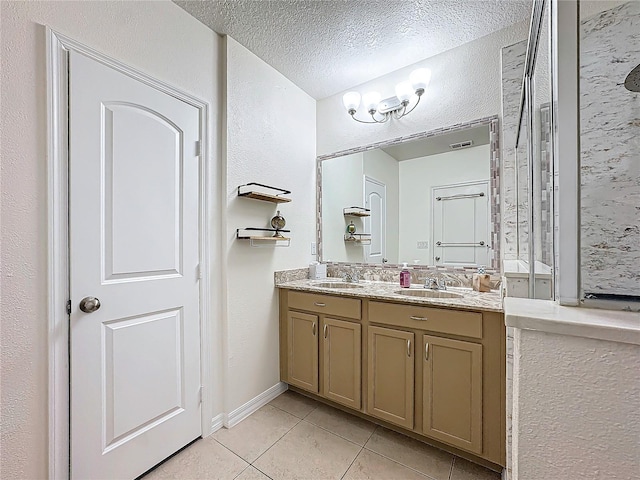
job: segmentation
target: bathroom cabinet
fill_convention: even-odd
[[[318,375],[318,342],[317,338],[318,320],[318,316],[297,312],[289,311],[287,324],[288,336],[288,383],[307,390],[311,392],[318,393],[319,382]]]
[[[361,348],[360,301],[324,295],[291,292],[289,299],[289,308],[286,312],[286,353],[285,358],[286,372],[283,378],[288,383],[346,406],[357,409],[361,409]],[[281,347],[281,370],[283,356]]]
[[[394,329],[371,326],[368,329],[368,380],[367,384],[368,392],[367,413],[376,417],[412,430],[414,423],[414,333]]]
[[[505,329],[502,312],[480,311],[476,307],[450,308],[367,297],[364,286],[360,297],[357,292],[338,295],[280,289],[280,345],[281,379],[299,391],[308,393],[320,400],[345,407],[352,412],[472,460],[494,467],[505,465],[505,348]]]
[[[423,419],[422,432],[426,435],[475,453],[482,454],[482,378],[483,374],[482,363],[482,345],[468,341],[454,340],[432,335],[422,335],[422,350],[421,348],[423,380]]]

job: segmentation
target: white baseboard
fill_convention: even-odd
[[[223,427],[224,419],[224,415],[225,414],[221,413],[216,416],[212,418],[209,431],[204,433],[203,438],[204,438],[214,433]]]
[[[227,428],[231,428],[265,405],[288,389],[288,385],[284,382],[280,382],[265,391],[231,412],[224,415],[223,426]]]

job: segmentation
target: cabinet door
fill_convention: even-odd
[[[328,318],[323,318],[323,397],[359,410],[361,406],[361,325],[357,323],[344,321]]]
[[[413,353],[414,333],[385,328],[370,326],[368,330],[368,384],[367,413],[392,423],[411,429],[413,428],[414,391],[414,360]]]
[[[289,311],[287,319],[288,321],[288,383],[306,390],[316,393],[318,393],[318,316]]]
[[[482,454],[482,345],[464,341],[452,340],[435,336],[423,335],[423,434],[477,454]]]

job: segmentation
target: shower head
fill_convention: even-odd
[[[637,65],[628,75],[624,83],[625,88],[633,92],[640,92],[640,65]]]

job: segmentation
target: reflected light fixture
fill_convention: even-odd
[[[386,123],[391,117],[399,119],[409,114],[416,108],[430,81],[431,75],[431,70],[424,68],[419,68],[411,73],[408,81],[400,82],[395,88],[395,96],[381,100],[381,95],[377,92],[370,92],[366,93],[361,97],[360,93],[354,91],[346,93],[343,97],[343,104],[349,115],[356,121],[362,123]],[[360,104],[361,100],[364,107],[371,116],[372,120],[368,121],[357,119],[355,115]],[[407,111],[407,108],[414,94],[418,99],[411,109]],[[376,118],[376,114],[383,116]]]

